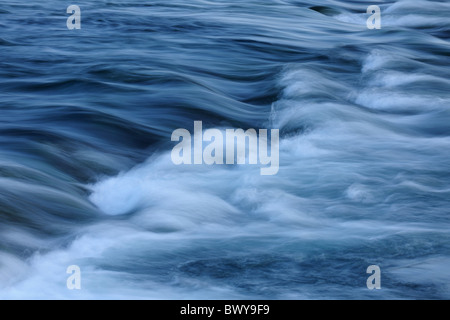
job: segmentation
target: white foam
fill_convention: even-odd
[[[417,89],[413,91],[409,90],[409,86],[416,85],[419,89],[422,82],[433,83],[439,83],[443,85],[448,85],[450,81],[436,76],[414,72],[408,73],[403,71],[395,70],[395,65],[406,65],[417,66],[418,62],[414,61],[409,53],[403,52],[393,56],[383,50],[375,49],[363,60],[362,71],[363,74],[367,74],[368,78],[364,87],[356,92],[352,93],[355,103],[373,109],[387,111],[413,113],[427,112],[435,110],[445,110],[450,102],[449,96],[443,96],[439,97],[424,90]]]
[[[21,260],[14,256],[10,254],[4,252],[0,252],[0,289],[8,288],[13,285],[17,282],[29,272],[28,266]]]
[[[450,85],[450,81],[446,79],[430,75],[425,74],[413,73],[407,73],[396,71],[386,71],[382,70],[374,75],[373,79],[371,79],[369,84],[372,86],[386,87],[390,88],[398,86],[402,86],[419,82],[430,82],[441,83],[445,85]]]
[[[378,89],[375,88],[371,89],[365,89],[359,93],[355,101],[358,104],[370,108],[378,110],[398,112],[428,112],[432,110],[437,110],[448,105],[449,100],[436,98],[435,96],[417,95],[405,93],[401,93],[386,89]]]
[[[375,201],[374,200],[369,187],[358,183],[353,183],[346,191],[346,193],[347,197],[353,201],[357,202],[366,203],[372,203]]]

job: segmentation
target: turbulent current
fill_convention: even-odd
[[[410,299],[450,299],[450,22],[449,1],[317,1],[271,0],[183,1],[73,0],[81,9],[81,29],[67,30],[66,2],[1,0],[0,15],[0,299]],[[171,133],[178,128],[192,129],[194,121],[203,121],[203,128],[253,128],[280,129],[279,172],[272,176],[262,176],[258,165],[173,165]],[[66,269],[73,264],[81,268],[81,290],[68,290]],[[375,4],[381,7],[381,29],[367,29],[367,7]],[[368,266],[377,264],[381,271],[381,290],[367,289]]]

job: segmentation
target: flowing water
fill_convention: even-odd
[[[449,234],[450,164],[450,3],[446,1],[382,1],[382,29],[370,30],[366,27],[368,1],[317,1],[271,0],[183,1],[79,0],[83,27],[79,30],[67,30],[67,3],[55,0],[31,1],[2,0],[0,12],[0,299],[98,299],[450,299],[450,238]],[[195,120],[203,121],[204,128],[280,128],[280,169],[278,175],[261,177],[258,166],[243,165],[225,166],[175,166],[170,159],[172,131],[178,128],[192,129]],[[82,290],[68,290],[66,268],[78,264],[82,273]],[[368,290],[366,268],[372,264],[381,267],[381,290]]]

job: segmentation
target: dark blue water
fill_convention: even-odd
[[[24,298],[257,299],[450,299],[450,238],[449,233],[450,151],[450,4],[445,1],[388,1],[382,3],[382,29],[366,29],[368,1],[232,1],[133,1],[127,0],[75,1],[82,9],[82,30],[68,30],[66,9],[71,3],[53,0],[28,2],[3,0],[0,8],[0,299]],[[280,172],[275,176],[260,176],[258,166],[175,166],[170,158],[172,131],[178,128],[192,129],[194,120],[202,120],[205,128],[280,128]],[[66,288],[66,268],[71,265],[81,266],[83,290],[71,291]],[[376,264],[381,268],[382,290],[367,290],[367,266]]]

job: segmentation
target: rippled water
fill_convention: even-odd
[[[75,1],[82,9],[82,30],[67,30],[66,4],[56,0],[30,2],[3,0],[0,11],[0,299],[26,298],[261,299],[446,299],[450,298],[450,239],[449,235],[450,151],[450,3],[443,1],[388,1],[382,3],[382,30],[368,30],[366,25],[368,1],[224,1],[133,1],[127,0]],[[205,128],[280,128],[280,172],[275,176],[261,176],[256,166],[175,166],[170,160],[172,130],[193,127],[194,120],[202,120]],[[381,267],[382,290],[366,289],[366,267],[375,264]],[[82,272],[82,291],[67,290],[67,266],[79,265]]]

